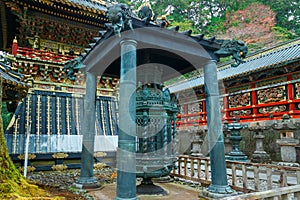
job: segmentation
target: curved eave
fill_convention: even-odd
[[[179,66],[173,62],[173,66],[170,66],[178,72],[185,72],[195,70],[195,68],[203,66],[208,60],[212,59],[211,54],[197,42],[190,37],[172,30],[156,27],[145,27],[143,28],[137,28],[133,30],[122,32],[120,37],[113,35],[113,31],[111,29],[103,35],[98,44],[93,46],[91,49],[87,49],[87,54],[83,60],[83,64],[86,66],[85,70],[99,74],[105,74],[105,70],[111,68],[110,75],[119,76],[119,72],[120,64],[115,62],[120,56],[120,41],[129,39],[137,41],[137,51],[144,51],[154,57],[156,52],[170,52],[170,54],[161,55],[161,61],[166,61],[174,59],[178,59]],[[172,76],[169,74],[168,79]],[[167,63],[162,62],[162,63],[167,65]],[[150,52],[146,50],[151,49]]]
[[[2,77],[3,81],[14,86],[18,87],[29,88],[30,86],[22,81],[24,79],[24,75],[18,73],[11,70],[10,71],[10,66],[9,66],[4,63],[0,62],[0,76]]]
[[[106,13],[107,9],[105,5],[101,5],[98,3],[93,3],[89,1],[81,0],[83,1],[53,0],[44,1],[42,0],[24,0],[26,1],[18,0],[12,0],[17,3],[21,6],[44,13],[66,19],[76,21],[82,23],[93,25],[93,26],[104,27],[103,24],[107,22]]]

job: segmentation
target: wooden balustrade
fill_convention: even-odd
[[[245,193],[257,191],[262,191],[285,187],[300,184],[300,168],[294,167],[284,166],[280,166],[272,164],[265,164],[242,162],[226,161],[228,182],[231,187],[237,191],[240,191]],[[211,184],[210,171],[210,162],[209,158],[199,157],[193,157],[184,155],[182,156],[178,156],[177,167],[171,174],[171,176],[177,177],[198,182],[205,186]]]
[[[299,200],[300,198],[300,185],[296,185],[294,186],[284,187],[271,190],[264,191],[251,193],[234,196],[227,197],[219,199],[220,200],[247,200],[245,199],[257,200],[259,199],[264,200],[268,199],[277,200],[281,199],[282,200]]]

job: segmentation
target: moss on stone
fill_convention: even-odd
[[[40,199],[65,199],[61,197],[52,197],[43,190],[37,186],[28,182],[20,173],[15,166],[10,158],[6,144],[4,136],[2,116],[0,119],[0,199],[15,199],[19,200]],[[0,116],[2,112],[2,79],[0,76]]]

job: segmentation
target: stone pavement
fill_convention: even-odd
[[[155,185],[158,185],[168,192],[168,195],[163,196],[161,195],[139,195],[137,196],[139,200],[199,200],[198,193],[199,195],[200,190],[189,187],[189,186],[172,183],[155,183]],[[89,192],[94,198],[96,200],[114,200],[116,193],[116,184],[108,184],[110,185],[105,185],[103,188]]]

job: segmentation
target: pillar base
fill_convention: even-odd
[[[210,185],[210,186],[199,193],[199,197],[201,198],[212,199],[217,199],[226,197],[231,196],[238,195],[239,193],[234,190],[229,186],[222,186]]]
[[[125,198],[115,197],[114,200],[137,200],[139,199],[135,197],[133,198]]]
[[[226,157],[225,155],[226,160],[236,161],[243,162],[247,162],[249,161],[247,156],[241,152],[230,152]]]
[[[264,151],[255,151],[252,156],[252,157],[251,161],[255,163],[270,163],[272,162],[270,158],[269,154],[268,154]]]
[[[95,179],[94,177],[90,178],[84,177],[80,177],[77,181],[75,185],[77,188],[84,189],[93,189],[100,188],[101,186]]]

